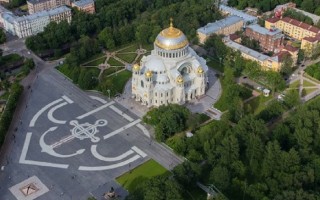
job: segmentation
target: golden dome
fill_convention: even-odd
[[[155,44],[159,47],[166,50],[173,50],[182,48],[188,45],[189,43],[186,37],[182,31],[178,29],[173,27],[172,18],[170,20],[170,27],[163,30],[159,33],[155,41]]]
[[[202,67],[200,65],[197,70],[198,75],[199,74],[202,74],[204,71]]]
[[[180,75],[179,75],[176,80],[176,82],[180,84],[184,82],[183,77]]]
[[[145,74],[146,78],[151,78],[153,74],[152,71],[148,70]]]
[[[140,69],[140,65],[136,63],[137,64],[134,64],[132,69],[135,71],[139,71]]]

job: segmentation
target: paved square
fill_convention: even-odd
[[[172,168],[183,161],[161,144],[154,142],[150,137],[148,130],[137,116],[119,104],[98,94],[94,95],[83,91],[66,79],[54,69],[49,69],[41,73],[30,89],[34,90],[28,98],[26,107],[19,120],[14,122],[17,130],[1,164],[3,170],[0,174],[0,186],[1,200],[18,200],[8,189],[31,176],[37,176],[47,187],[49,191],[36,199],[39,200],[73,200],[85,200],[91,195],[102,197],[99,193],[109,191],[112,186],[123,199],[128,193],[115,182],[115,178],[132,169],[151,158],[155,160],[168,169]]]
[[[17,199],[18,200],[33,200],[39,197],[49,191],[49,189],[35,176],[33,176],[15,185],[8,189],[12,192],[12,193]]]

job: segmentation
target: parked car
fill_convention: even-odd
[[[260,86],[259,85],[256,89],[260,91],[263,91],[264,88]]]

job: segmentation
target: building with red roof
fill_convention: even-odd
[[[272,18],[265,21],[265,25],[266,29],[277,28],[283,31],[283,33],[295,39],[300,40],[301,40],[306,37],[314,37],[318,34],[320,34],[320,29],[316,27],[294,19],[287,17],[285,17],[281,19],[279,18]]]

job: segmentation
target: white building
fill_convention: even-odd
[[[15,30],[14,24],[15,16],[10,12],[6,12],[1,14],[1,17],[3,21],[3,27],[5,30],[13,35],[16,35]]]
[[[258,19],[257,17],[247,14],[241,11],[225,5],[222,4],[219,6],[219,10],[224,13],[226,14],[233,15],[240,17],[244,20],[245,24],[257,23]]]
[[[54,21],[58,23],[62,21],[62,20],[66,20],[69,24],[71,21],[71,9],[65,6],[63,6],[51,10],[45,11],[43,11],[29,15],[20,17],[17,17],[11,14],[11,15],[7,14],[6,16],[2,18],[6,19],[8,25],[4,26],[5,30],[13,34],[13,35],[17,35],[20,38],[22,38],[37,34],[44,31],[44,28],[52,21]]]
[[[208,68],[205,60],[197,55],[189,46],[189,42],[183,32],[176,28],[174,28],[171,21],[169,28],[165,29],[159,33],[154,43],[154,49],[149,56],[145,56],[141,59],[140,64],[135,64],[132,69],[133,73],[132,82],[132,96],[136,101],[140,101],[144,105],[149,106],[147,107],[165,105],[171,103],[183,104],[189,100],[195,99],[205,94],[205,91],[208,79],[207,74]]]

